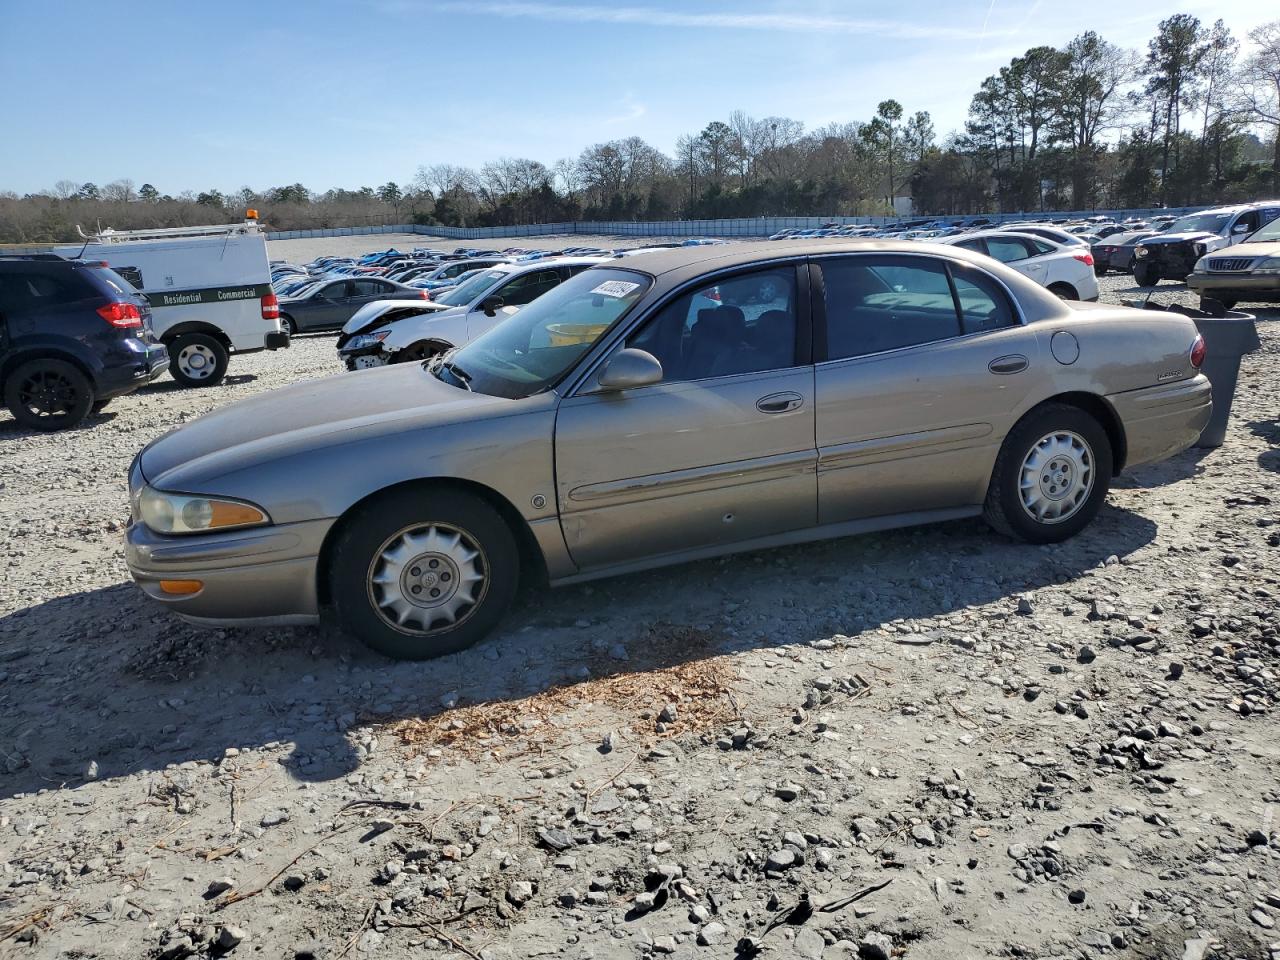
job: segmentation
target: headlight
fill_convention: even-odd
[[[1135,257],[1139,259],[1147,257],[1149,252],[1145,246],[1140,246],[1135,249]]]
[[[1280,257],[1273,257],[1265,259],[1254,265],[1251,271],[1252,273],[1269,274],[1280,274]]]
[[[154,532],[164,534],[190,534],[214,530],[254,526],[271,522],[265,512],[249,503],[218,498],[172,494],[145,487],[139,497],[139,512],[141,521]]]
[[[1193,268],[1193,272],[1200,273],[1207,272],[1208,268],[1207,262],[1207,258],[1201,258],[1196,261]]]
[[[380,343],[388,337],[391,331],[387,330],[370,334],[363,334],[355,337],[345,345],[344,350],[349,351],[368,348],[376,345]]]

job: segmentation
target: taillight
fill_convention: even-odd
[[[263,319],[274,320],[278,319],[280,315],[278,298],[275,293],[269,293],[261,297],[261,315]]]
[[[113,327],[125,329],[142,327],[142,320],[140,309],[136,304],[123,302],[112,302],[97,308],[97,313]]]
[[[1094,259],[1091,253],[1074,254],[1072,258],[1077,260],[1088,266],[1094,266]]]
[[[1190,362],[1194,369],[1200,370],[1206,355],[1206,346],[1202,335],[1197,335],[1191,347],[1189,355]]]
[[[426,300],[430,300],[430,294],[428,290],[422,289],[420,293],[421,299]]]

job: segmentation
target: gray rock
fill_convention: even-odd
[[[766,860],[766,869],[773,871],[781,871],[792,867],[796,862],[796,855],[792,850],[784,848],[773,852],[769,854]]]
[[[711,922],[702,927],[697,936],[697,943],[702,946],[715,946],[725,942],[727,931],[726,927],[718,922]]]
[[[534,892],[532,883],[528,881],[515,881],[508,888],[505,895],[508,902],[517,907],[521,907],[527,903],[533,898]]]
[[[1260,908],[1255,908],[1250,912],[1249,916],[1252,921],[1259,926],[1265,929],[1272,929],[1275,925],[1274,920],[1264,911]]]
[[[795,936],[794,947],[796,954],[806,960],[819,960],[826,948],[826,944],[821,935],[814,929],[807,927],[802,927]]]
[[[937,846],[937,837],[933,829],[925,824],[919,824],[912,827],[910,832],[913,839],[927,846]]]
[[[862,937],[858,944],[858,956],[863,960],[891,960],[893,947],[893,941],[889,936],[878,932],[870,932]]]
[[[228,925],[221,928],[215,942],[218,948],[225,951],[232,950],[246,939],[248,935],[243,928]]]
[[[654,938],[653,943],[653,949],[655,953],[668,954],[674,953],[676,949],[676,943],[674,937],[669,935]]]
[[[547,847],[558,852],[566,850],[576,845],[572,835],[565,830],[552,828],[540,828],[537,832],[538,839]]]
[[[206,891],[206,895],[212,897],[219,895],[235,887],[235,881],[229,877],[223,877],[211,881]]]
[[[265,828],[277,826],[289,821],[290,816],[287,811],[280,809],[267,814],[261,818],[260,825]]]
[[[673,703],[669,703],[664,706],[659,714],[658,721],[668,724],[676,722],[678,715],[678,711],[677,706]]]

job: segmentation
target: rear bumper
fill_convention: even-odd
[[[1201,373],[1192,378],[1107,396],[1124,427],[1127,449],[1126,468],[1163,460],[1190,447],[1198,440],[1212,414],[1212,389],[1208,378]]]
[[[130,363],[111,366],[102,370],[96,377],[95,390],[95,398],[102,400],[120,396],[130,393],[161,375],[168,368],[168,355],[166,347],[162,344],[146,344],[146,350],[137,354],[135,359]]]
[[[1228,297],[1236,300],[1270,302],[1280,302],[1280,275],[1265,275],[1192,273],[1185,279],[1189,289],[1205,297]]]
[[[318,622],[317,568],[319,552],[333,520],[322,520],[233,531],[221,534],[178,537],[157,535],[140,523],[131,523],[125,534],[125,559],[131,574],[146,596],[186,618],[204,624],[230,625],[308,623]],[[195,580],[202,584],[195,593],[177,595],[165,593],[160,584],[161,580]]]

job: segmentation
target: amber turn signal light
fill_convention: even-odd
[[[203,582],[198,580],[160,580],[159,585],[162,592],[171,595],[191,595],[199,592],[203,587]]]

